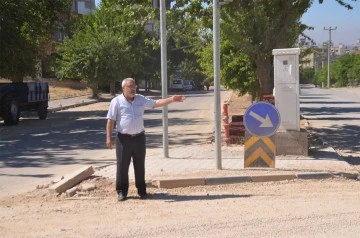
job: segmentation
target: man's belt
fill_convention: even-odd
[[[144,131],[141,132],[136,134],[126,134],[118,132],[118,135],[126,137],[131,137],[131,138],[139,136],[144,134]]]

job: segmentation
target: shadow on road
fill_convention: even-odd
[[[104,163],[104,160],[99,160],[94,153],[98,150],[108,150],[105,146],[106,131],[105,133],[106,121],[105,117],[108,110],[97,110],[93,111],[63,111],[49,114],[48,119],[44,120],[40,120],[35,118],[26,118],[20,122],[18,126],[0,126],[0,168],[10,167],[14,168],[35,167],[39,168],[48,167],[52,165],[63,165],[80,163],[85,164],[91,164]],[[162,122],[162,117],[158,115],[160,110],[151,110],[144,114],[155,115],[156,119],[145,119],[145,129],[160,127],[159,133],[147,133],[147,145],[149,148],[162,146],[162,134],[161,130]],[[206,123],[190,118],[169,118],[169,125],[195,125],[201,123]],[[188,138],[183,140],[179,137],[173,138],[174,134],[170,133],[169,138],[170,143],[195,144],[200,142],[199,138]],[[181,113],[184,111],[174,109],[177,113]],[[77,157],[82,157],[80,162]],[[202,135],[200,131],[197,135]]]
[[[254,196],[252,195],[247,195],[249,194],[241,195],[228,194],[220,195],[172,195],[164,194],[166,195],[151,194],[148,199],[151,200],[162,200],[165,202],[182,202],[191,201],[210,200],[215,200],[233,198],[248,198]],[[132,198],[136,199],[136,197],[129,197],[127,198]]]
[[[302,94],[300,98],[301,108],[301,114],[310,121],[311,130],[314,132],[331,146],[338,150],[345,150],[355,152],[360,152],[360,123],[357,122],[360,120],[360,102],[355,98],[341,96],[342,91],[336,95],[335,92],[320,89],[309,86],[302,86]],[[316,123],[316,127],[311,125]],[[344,101],[340,100],[344,97]]]

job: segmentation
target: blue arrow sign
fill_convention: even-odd
[[[255,136],[264,137],[268,137],[274,134],[277,130],[280,125],[280,115],[278,111],[272,104],[265,102],[259,102],[251,105],[246,111],[244,117],[244,124],[249,133]]]

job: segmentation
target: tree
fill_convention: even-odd
[[[315,79],[314,83],[317,85],[321,85],[322,86],[327,84],[327,67],[324,67],[320,69],[315,73],[314,79]]]
[[[200,0],[194,0],[189,4],[185,1],[175,1],[169,12],[167,22],[167,30],[168,42],[167,40],[169,65],[168,66],[170,74],[174,76],[181,77],[184,79],[191,79],[198,85],[202,84],[204,80],[208,78],[204,71],[201,68],[199,59],[199,55],[203,46],[202,45],[201,32],[204,28],[198,16],[203,14]]]
[[[96,96],[96,91],[97,85],[111,84],[112,92],[114,94],[114,83],[125,77],[131,77],[142,72],[142,63],[149,58],[148,54],[153,42],[151,37],[145,31],[145,24],[153,17],[152,9],[147,6],[141,5],[129,5],[127,0],[103,1],[94,15],[89,15],[85,16],[81,19],[77,30],[74,34],[72,38],[65,39],[63,44],[59,46],[58,51],[60,55],[58,76],[61,78],[68,77],[74,77],[83,79],[93,85],[93,96]]]
[[[360,69],[359,65],[360,59],[360,55],[352,54],[347,54],[343,56],[342,56],[330,65],[331,76],[331,80],[335,87],[353,86],[357,86],[359,82],[360,76]]]
[[[301,66],[299,73],[299,77],[300,83],[314,83],[314,75],[315,73],[314,68],[302,68]]]
[[[234,42],[230,42],[229,40],[225,40],[221,42],[222,59],[221,57],[222,67],[221,76],[223,84],[229,88],[237,90],[240,95],[248,93],[252,95],[256,95],[259,87],[259,82],[257,79],[255,71],[255,64],[250,60],[248,56],[239,49]]]
[[[24,76],[30,76],[35,77],[37,72],[37,66],[43,52],[43,46],[50,42],[53,34],[56,28],[55,22],[58,20],[58,16],[71,10],[71,0],[54,0],[50,1],[44,0],[2,0],[0,3],[0,65],[0,76],[11,79],[16,82],[21,82]]]
[[[235,43],[237,48],[243,53],[247,55],[252,62],[254,62],[256,75],[259,82],[259,87],[258,94],[272,94],[274,85],[272,71],[273,66],[272,63],[273,58],[272,53],[272,49],[283,48],[290,48],[296,41],[299,35],[306,27],[299,22],[302,15],[309,8],[309,1],[305,0],[303,1],[275,0],[273,1],[238,1],[234,2],[227,7],[223,9],[223,18],[224,22],[222,28],[224,33],[224,37]]]
[[[359,86],[360,84],[360,56],[359,54],[355,56],[354,55],[354,59],[353,64],[350,70],[348,75],[349,77],[349,81],[348,85],[351,86]]]
[[[221,13],[221,47],[222,55],[221,70],[222,82],[231,88],[236,89],[243,93],[249,89],[258,92],[255,94],[272,94],[274,83],[273,79],[272,50],[278,48],[288,48],[293,47],[297,39],[307,29],[313,29],[312,27],[302,24],[300,20],[302,16],[310,7],[314,1],[312,0],[249,0],[245,1],[234,1],[230,4],[222,6]],[[178,0],[173,6],[193,16],[194,19],[203,22],[202,27],[209,29],[201,31],[201,33],[210,34],[212,29],[211,20],[212,16],[209,4],[212,1],[192,1]],[[205,37],[202,35],[198,37],[202,42],[201,54],[200,55],[203,68],[208,74],[212,74],[209,67],[212,62],[208,57],[212,42],[211,37]],[[224,70],[232,70],[237,67],[227,67],[224,63],[228,63],[230,59],[226,53],[230,53],[234,57],[242,58],[242,60],[236,59],[230,63],[239,64],[238,68],[247,71],[254,70],[258,83],[254,82],[253,74],[241,73],[241,77],[236,78],[233,72],[224,72]],[[349,9],[352,9],[351,5],[341,0],[335,0],[341,5]],[[243,67],[245,59],[248,60],[247,67]],[[237,79],[240,83],[234,83]],[[323,4],[323,0],[318,1]]]
[[[360,82],[360,55],[354,54],[347,54],[342,56],[335,61],[330,64],[330,82],[333,86],[337,87],[352,86],[358,86]],[[324,67],[315,73],[315,83],[319,85],[326,84],[327,80],[327,67]]]

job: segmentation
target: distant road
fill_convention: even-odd
[[[315,87],[312,85],[301,85],[300,101],[301,113],[310,123],[310,126],[327,142],[344,156],[355,156],[360,157],[360,87],[354,88],[341,88],[323,89]]]

